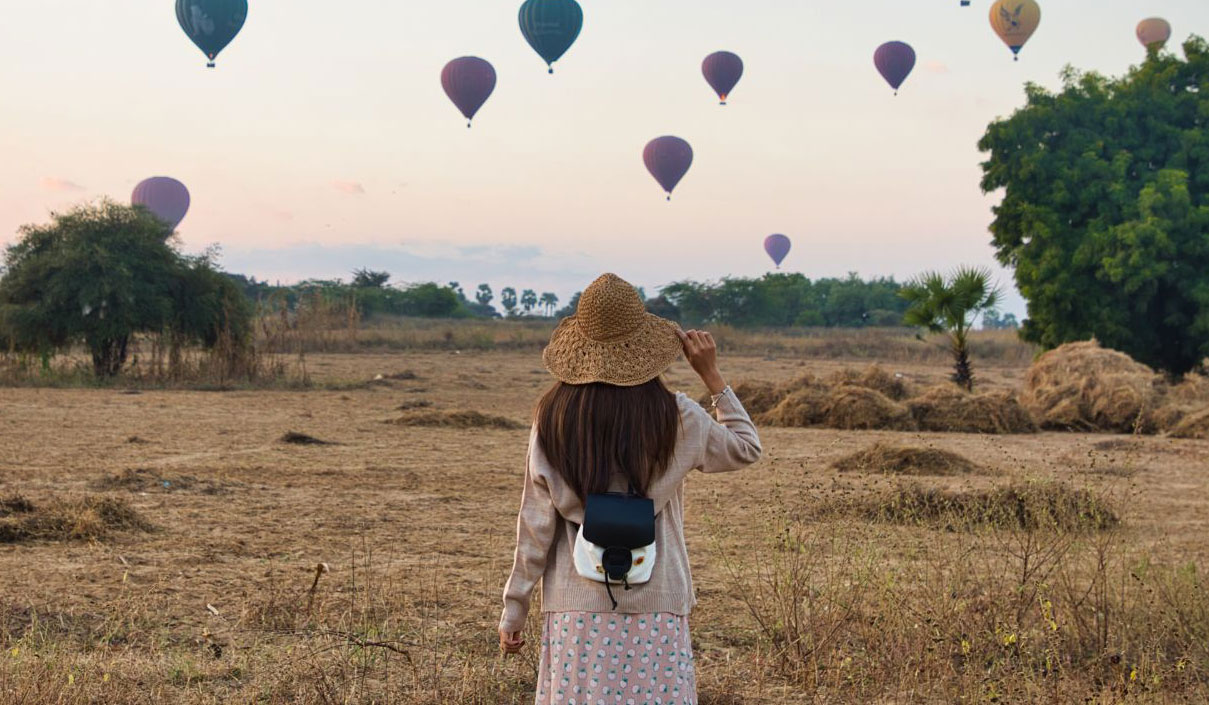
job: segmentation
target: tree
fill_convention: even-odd
[[[575,315],[577,311],[582,292],[576,292],[566,306],[556,312],[554,317],[561,319]]]
[[[996,312],[988,312],[983,316],[982,325],[983,329],[990,330],[1015,330],[1019,328],[1019,324],[1016,316],[1011,313],[1007,313],[1001,316]]]
[[[517,297],[516,290],[512,287],[507,287],[501,290],[501,303],[509,317],[513,316],[517,305]]]
[[[167,334],[174,345],[195,342],[210,347],[223,338],[236,345],[247,345],[251,330],[251,307],[236,282],[215,271],[208,256],[183,257],[169,241],[170,229],[147,211],[105,201],[53,216],[51,224],[23,226],[20,239],[5,251],[6,271],[0,282],[0,329],[14,350],[40,355],[46,365],[51,355],[81,343],[88,349],[97,377],[117,376],[127,361],[131,339],[138,334]]]
[[[541,294],[540,301],[547,317],[551,316],[557,305],[559,299],[557,295],[551,292],[546,292]]]
[[[384,288],[392,276],[387,272],[383,272],[373,271],[366,268],[361,268],[353,272],[353,277],[352,286],[355,288]]]
[[[522,306],[527,316],[538,303],[538,297],[535,291],[531,289],[527,289],[522,292],[520,300]]]
[[[479,285],[475,294],[475,298],[478,303],[484,306],[488,306],[495,297],[491,288],[488,284],[484,283]]]
[[[1027,104],[1009,118],[992,123],[978,146],[990,155],[984,165],[983,191],[1005,190],[991,227],[998,260],[1015,269],[1016,283],[1029,305],[1021,336],[1046,348],[1093,337],[1150,365],[1176,375],[1195,368],[1209,353],[1209,156],[1209,44],[1195,36],[1183,45],[1186,60],[1169,53],[1152,52],[1145,62],[1118,79],[1066,69],[1063,89],[1056,94],[1031,84],[1026,87]]]
[[[903,318],[907,325],[924,328],[933,333],[945,333],[949,339],[949,349],[954,358],[955,370],[952,380],[967,391],[972,391],[974,379],[968,348],[968,335],[979,315],[996,310],[1001,294],[1000,290],[992,287],[990,270],[962,267],[948,277],[938,272],[927,272],[905,285],[899,295],[911,304]]]

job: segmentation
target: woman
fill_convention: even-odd
[[[634,288],[614,275],[606,273],[582,293],[576,314],[560,323],[543,355],[546,368],[559,380],[539,403],[527,459],[514,565],[504,592],[504,608],[499,627],[501,649],[514,655],[526,644],[521,635],[535,585],[542,580],[544,621],[536,703],[540,705],[571,703],[696,704],[696,691],[687,618],[695,601],[683,531],[684,482],[691,469],[720,472],[739,470],[759,459],[761,448],[756,428],[717,368],[715,343],[708,332],[683,332],[674,324],[648,313]],[[656,557],[649,582],[607,594],[603,585],[578,574],[572,554],[587,495],[630,490],[654,500]],[[709,390],[718,421],[693,400],[667,391],[659,377],[683,353]]]

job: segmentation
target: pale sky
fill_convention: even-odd
[[[47,221],[49,212],[105,195],[125,202],[137,181],[152,175],[172,175],[189,185],[194,205],[178,231],[188,252],[219,243],[225,268],[274,280],[343,276],[359,265],[392,272],[396,281],[458,280],[469,290],[480,282],[555,291],[565,299],[601,271],[612,270],[651,291],[672,280],[761,275],[772,267],[760,247],[765,235],[781,231],[795,242],[784,269],[812,276],[891,275],[903,280],[927,268],[994,263],[987,230],[996,196],[981,194],[978,140],[990,121],[1022,105],[1025,80],[1055,87],[1064,64],[1118,75],[1145,56],[1133,30],[1142,17],[1163,16],[1174,26],[1173,49],[1191,33],[1209,35],[1209,4],[1203,0],[1042,0],[1042,25],[1017,62],[988,26],[989,0],[906,2],[895,0],[584,0],[585,30],[550,77],[516,26],[519,3],[496,0],[251,0],[247,25],[212,70],[176,24],[172,0],[7,0],[0,35],[0,243],[11,243],[20,224]],[[494,63],[500,83],[470,130],[440,88],[439,73],[448,59],[478,55]],[[697,159],[669,205],[641,162],[644,143],[667,133],[692,142]],[[741,54],[747,71],[727,106],[721,108],[699,72],[702,58],[720,48]],[[871,65],[874,48],[889,39],[909,42],[920,57],[915,71],[896,98]],[[1014,295],[1008,310],[1024,311]]]

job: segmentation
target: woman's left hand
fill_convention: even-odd
[[[526,642],[520,632],[508,632],[500,630],[499,634],[500,638],[500,648],[505,654],[512,655],[518,654]]]

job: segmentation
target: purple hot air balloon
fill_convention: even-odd
[[[489,62],[477,57],[461,57],[451,61],[442,69],[441,82],[445,92],[455,105],[468,120],[468,129],[474,116],[494,91],[497,78],[495,70]]]
[[[650,141],[644,149],[643,160],[648,170],[668,194],[667,199],[671,201],[671,193],[687,172],[693,162],[693,150],[687,141],[675,136],[663,136]]]
[[[916,54],[912,47],[901,41],[891,41],[880,46],[875,52],[874,63],[880,73],[896,92],[915,67],[916,60]]]
[[[767,237],[764,242],[764,249],[769,256],[774,262],[778,269],[789,253],[792,245],[790,238],[782,234],[774,234]]]
[[[727,98],[743,75],[744,67],[742,59],[736,54],[726,51],[719,51],[707,56],[702,64],[702,71],[706,80],[718,95],[722,105],[726,105]]]
[[[184,184],[177,180],[169,177],[157,176],[142,181],[135,188],[132,194],[132,205],[145,207],[174,230],[186,216],[191,202],[190,195]]]

